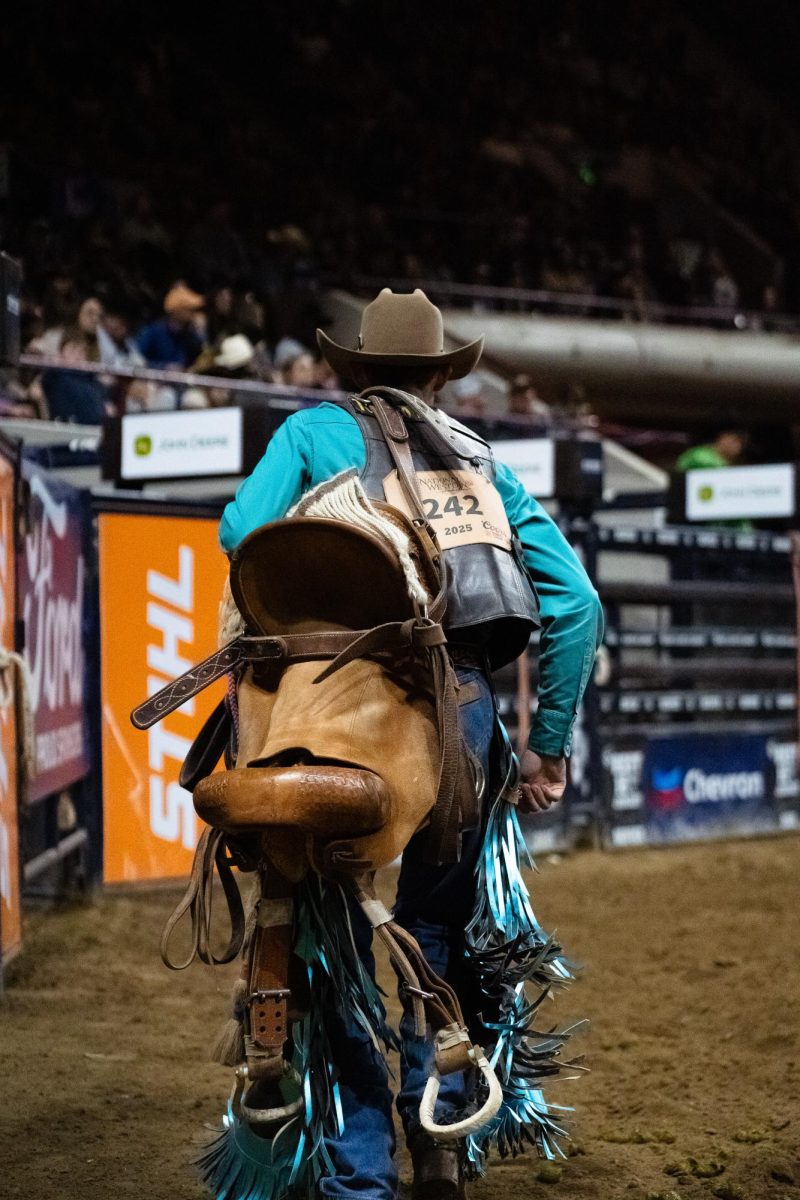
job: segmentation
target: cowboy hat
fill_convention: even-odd
[[[251,342],[244,334],[234,334],[223,339],[220,346],[220,352],[214,359],[214,365],[231,370],[237,370],[249,364],[253,359],[255,351]]]
[[[377,298],[363,309],[357,348],[351,349],[338,345],[321,330],[317,329],[317,340],[322,356],[339,375],[346,375],[355,364],[423,366],[430,363],[432,369],[450,366],[450,379],[459,379],[471,372],[483,351],[484,337],[448,353],[444,347],[443,322],[441,312],[419,288],[411,294],[396,294],[384,287]]]
[[[198,311],[204,307],[205,301],[203,296],[195,292],[183,283],[176,283],[168,292],[164,301],[164,311],[168,314],[178,311],[185,310]]]

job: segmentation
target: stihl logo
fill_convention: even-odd
[[[147,645],[148,695],[152,695],[192,666],[192,659],[180,652],[183,645],[191,652],[194,642],[194,551],[185,544],[178,547],[178,572],[176,580],[151,569],[147,575],[147,624],[155,636]],[[155,836],[169,842],[180,842],[191,851],[196,845],[196,818],[191,794],[174,782],[165,782],[165,760],[170,759],[182,764],[190,747],[190,740],[169,730],[169,717],[148,730],[150,775],[149,786],[151,830]],[[194,711],[194,700],[190,700],[177,711],[192,715]]]

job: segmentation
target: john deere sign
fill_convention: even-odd
[[[691,470],[686,473],[685,516],[688,521],[708,521],[733,519],[786,518],[794,515],[796,486],[794,465],[789,463],[768,465]]]
[[[122,417],[121,442],[121,477],[130,481],[171,478],[234,475],[242,472],[243,414],[239,407],[195,411],[133,414]]]

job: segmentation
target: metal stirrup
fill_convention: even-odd
[[[482,1052],[474,1064],[480,1069],[489,1088],[489,1094],[485,1103],[479,1111],[456,1123],[445,1125],[437,1125],[434,1120],[434,1111],[439,1092],[441,1077],[438,1070],[434,1071],[427,1081],[419,1109],[420,1122],[423,1129],[438,1141],[451,1141],[460,1139],[475,1133],[488,1123],[497,1113],[503,1101],[503,1092],[494,1070]]]

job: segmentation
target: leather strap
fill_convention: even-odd
[[[402,416],[381,394],[379,390],[374,389],[365,394],[369,394],[373,411],[398,474],[398,478],[412,513],[412,521],[418,533],[423,550],[430,561],[440,585],[438,594],[429,604],[429,612],[434,619],[441,620],[446,606],[447,585],[445,563],[435,531],[429,521],[424,509],[409,442],[409,435]]]
[[[434,1031],[447,1030],[447,1036],[442,1040],[443,1054],[437,1056],[437,1068],[443,1075],[472,1065],[470,1054],[472,1047],[458,998],[453,988],[430,967],[416,939],[406,930],[395,922],[376,898],[374,887],[374,872],[348,878],[361,907],[380,940],[384,943],[393,966],[402,983],[403,1000],[411,1005],[417,1036],[426,1036],[426,1019]]]
[[[239,890],[226,854],[225,835],[221,830],[206,827],[202,833],[195,852],[188,886],[183,896],[164,926],[160,946],[161,959],[169,969],[184,970],[198,957],[208,965],[220,965],[232,961],[242,948],[245,931],[244,911]],[[228,943],[221,956],[216,956],[211,949],[211,926],[214,866],[219,874],[228,908],[231,930]],[[191,927],[190,952],[184,961],[174,961],[169,955],[169,943],[174,929],[188,911],[190,915]]]
[[[466,811],[472,807],[467,794],[472,784],[466,759],[463,753],[457,713],[457,680],[443,647],[431,647],[431,659],[440,743],[441,759],[436,804],[431,815],[426,857],[434,864],[457,861],[459,854],[460,809]],[[430,614],[438,621],[442,620],[446,606],[447,588],[446,566],[435,533],[428,520],[423,507],[409,442],[409,436],[402,415],[381,393],[384,389],[369,389],[361,395],[369,397],[373,411],[394,464],[417,529],[423,531],[435,548],[435,564],[440,582],[439,593],[429,607]],[[457,804],[457,792],[462,793],[463,803]]]
[[[229,744],[232,725],[231,713],[224,698],[215,707],[194,739],[180,770],[179,779],[180,786],[192,793],[198,783],[212,773]]]
[[[237,638],[171,682],[133,710],[131,720],[135,727],[143,730],[150,727],[238,665],[242,656],[240,643],[243,639]]]
[[[249,662],[283,667],[293,662],[335,657],[367,631],[326,631],[328,632],[286,635],[279,637],[240,636],[167,685],[132,711],[131,720],[135,727],[144,730],[171,713],[224,675]]]
[[[249,1035],[246,1041],[248,1065],[252,1077],[273,1078],[284,1073],[283,1047],[289,1035],[288,1021],[291,993],[289,982],[289,966],[292,949],[293,919],[292,889],[290,883],[281,876],[271,872],[262,874],[262,892],[257,906],[256,923],[250,948],[248,1013]]]
[[[360,634],[315,678],[314,684],[322,681],[354,659],[385,651],[422,650],[446,645],[446,636],[440,624],[422,618],[413,618],[403,622],[392,622],[377,626]]]

